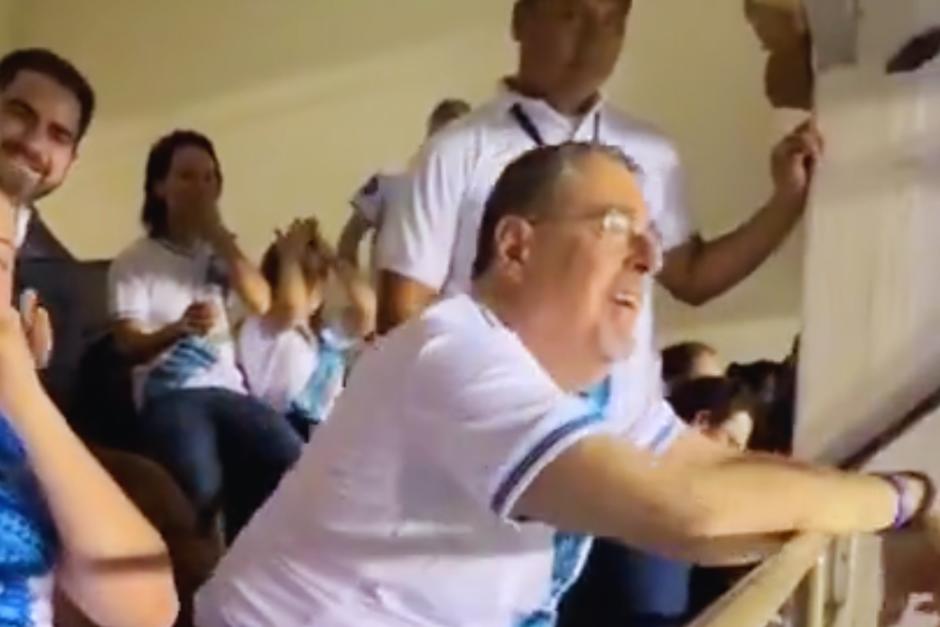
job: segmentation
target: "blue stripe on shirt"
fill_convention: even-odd
[[[502,512],[511,493],[539,460],[560,442],[574,434],[604,420],[611,395],[611,381],[608,377],[603,381],[580,396],[587,402],[584,415],[559,426],[541,439],[505,477],[494,494],[491,503],[492,510],[498,513]]]

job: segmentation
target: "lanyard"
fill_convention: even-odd
[[[522,131],[539,147],[544,147],[546,143],[541,133],[536,125],[528,115],[520,104],[516,103],[510,109],[510,113]],[[599,110],[594,116],[593,127],[593,143],[600,144],[600,130],[601,116]]]

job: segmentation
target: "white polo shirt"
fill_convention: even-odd
[[[634,419],[621,409],[620,384],[605,382],[588,396],[564,394],[513,332],[469,296],[458,296],[439,303],[388,336],[361,357],[328,422],[322,425],[270,500],[239,537],[195,600],[199,627],[441,627],[507,627],[549,624],[561,595],[579,573],[591,541],[584,535],[561,532],[544,524],[510,520],[516,501],[541,471],[567,448],[593,433],[621,434],[642,448],[664,451],[685,428],[667,407]]]
[[[601,100],[581,118],[574,120],[557,112],[542,100],[527,98],[505,88],[496,99],[443,129],[425,144],[382,226],[377,251],[379,269],[390,270],[447,294],[463,292],[469,288],[484,206],[495,183],[508,164],[537,145],[510,111],[519,106],[548,145],[573,140],[613,145],[634,159],[642,169],[641,186],[654,223],[667,250],[687,242],[693,234],[688,213],[684,175],[677,151],[669,140],[651,126],[626,115]],[[629,361],[631,397],[628,411],[645,411],[655,407],[661,394],[659,355],[654,345],[652,283],[650,279],[645,304],[635,331],[637,349]]]
[[[171,389],[217,387],[241,393],[247,393],[242,376],[236,364],[234,343],[227,314],[226,279],[210,249],[202,245],[188,252],[163,241],[146,237],[140,239],[122,252],[113,262],[109,274],[109,306],[112,319],[134,321],[146,332],[154,332],[180,319],[188,307],[195,302],[211,302],[222,315],[208,337],[186,337],[148,363],[135,367],[133,372],[134,398],[140,408],[151,397]]]
[[[379,172],[370,177],[356,192],[350,200],[350,204],[355,212],[377,230],[381,228],[386,211],[393,201],[396,185],[400,184],[403,175],[399,173]]]

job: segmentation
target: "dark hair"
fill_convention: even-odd
[[[701,355],[717,353],[714,348],[704,343],[695,341],[689,341],[672,345],[662,350],[662,379],[668,385],[678,381],[688,379],[691,375],[695,360]]]
[[[509,216],[534,217],[550,210],[553,203],[547,202],[563,175],[580,164],[582,160],[591,155],[603,155],[619,163],[631,172],[640,173],[639,168],[635,161],[616,148],[595,143],[567,142],[557,145],[537,147],[525,153],[509,164],[497,181],[486,203],[478,238],[477,254],[474,262],[472,277],[476,279],[488,270],[495,254],[495,236],[497,227],[503,219]]]
[[[460,99],[444,99],[437,104],[432,111],[429,116],[427,124],[429,135],[449,123],[469,113],[472,109],[471,105],[465,101]]]
[[[150,238],[166,237],[168,228],[168,219],[166,203],[156,192],[156,186],[168,176],[174,156],[179,149],[190,146],[200,148],[209,154],[215,163],[218,177],[221,185],[222,179],[221,168],[212,141],[202,134],[191,130],[176,130],[157,141],[152,147],[148,156],[145,173],[144,192],[144,201],[141,214],[141,220]]]
[[[726,377],[705,377],[682,382],[669,395],[668,399],[676,413],[684,421],[691,424],[701,412],[708,412],[707,423],[709,427],[716,428],[721,426],[735,410],[742,409],[750,410],[751,408],[745,392],[738,383]]]
[[[21,71],[32,71],[50,78],[71,92],[79,102],[80,108],[79,128],[76,143],[84,137],[91,123],[95,109],[95,93],[86,78],[68,61],[48,49],[40,48],[30,48],[13,51],[0,59],[0,90],[8,87]]]
[[[737,383],[754,401],[755,428],[751,444],[752,449],[787,454],[792,451],[794,429],[796,390],[796,372],[788,365],[766,360],[745,364],[734,363],[729,366],[726,375]]]
[[[771,404],[777,395],[776,388],[779,380],[783,374],[785,367],[780,363],[768,360],[760,360],[749,364],[733,363],[728,367],[726,372],[727,376],[739,382],[741,386],[747,389],[763,403]]]

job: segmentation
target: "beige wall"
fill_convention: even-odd
[[[227,180],[225,207],[228,219],[252,252],[260,252],[273,227],[300,213],[314,212],[336,233],[347,213],[346,198],[373,169],[401,163],[414,151],[427,109],[441,95],[456,95],[479,101],[492,93],[497,78],[512,68],[513,49],[507,33],[508,0],[395,0],[346,0],[339,2],[228,0],[166,0],[159,2],[104,0],[6,0],[16,5],[18,23],[14,44],[48,44],[69,56],[92,77],[101,98],[100,113],[70,182],[42,207],[55,229],[80,256],[111,256],[136,235],[142,165],[150,142],[171,127],[190,126],[206,131],[218,144]],[[736,224],[758,205],[768,191],[767,154],[776,125],[760,94],[760,52],[742,17],[739,0],[638,0],[627,50],[608,94],[622,106],[657,123],[675,137],[690,169],[695,218],[708,235]],[[713,339],[737,358],[784,352],[798,307],[797,254],[792,250],[731,296],[695,313],[659,299],[667,336]],[[750,332],[734,333],[742,319]]]
[[[0,49],[6,49],[12,44],[13,24],[13,8],[14,0],[0,0]]]

